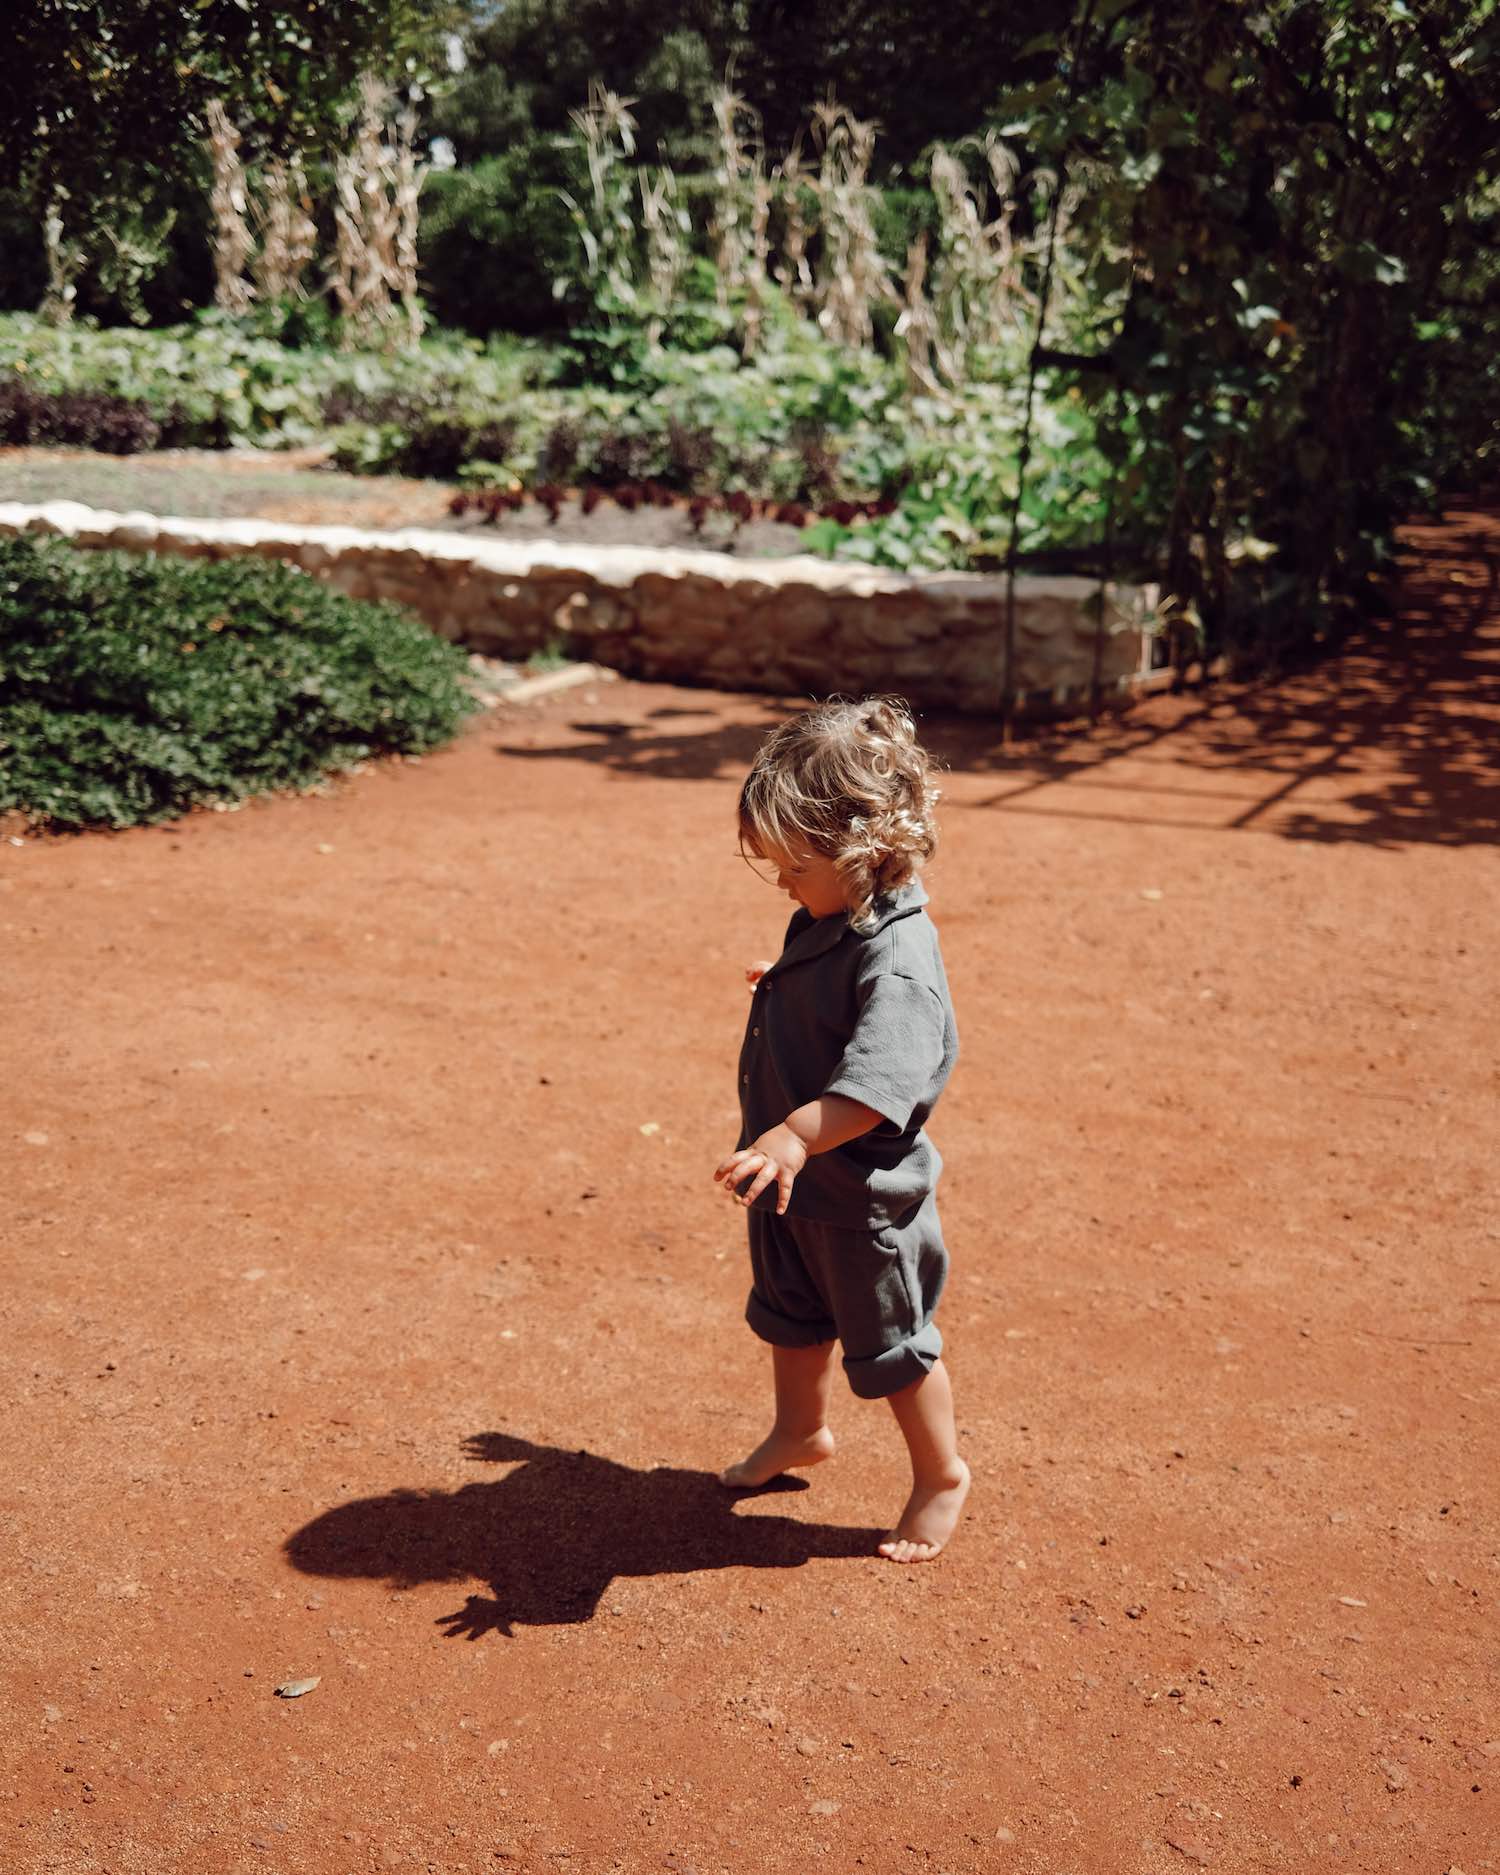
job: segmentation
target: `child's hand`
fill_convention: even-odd
[[[747,1207],[774,1182],[777,1187],[776,1215],[786,1212],[795,1180],[805,1165],[808,1155],[807,1146],[783,1123],[769,1129],[748,1147],[738,1150],[721,1162],[714,1174],[715,1181],[723,1184],[728,1195]],[[737,1189],[745,1179],[752,1180],[743,1194]]]
[[[771,967],[771,960],[762,960],[751,964],[746,968],[745,975],[748,987],[753,991],[761,979]]]

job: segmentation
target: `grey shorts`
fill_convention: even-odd
[[[934,1198],[930,1195],[899,1224],[873,1230],[848,1229],[763,1209],[748,1212],[752,1281],[745,1319],[759,1337],[775,1346],[800,1349],[838,1339],[843,1345],[843,1365],[853,1393],[862,1398],[881,1399],[923,1378],[941,1354],[942,1336],[932,1318],[947,1276],[948,1260]]]

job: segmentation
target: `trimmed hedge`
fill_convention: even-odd
[[[274,790],[308,788],[324,776],[375,755],[422,752],[450,740],[476,704],[466,688],[464,655],[395,607],[348,600],[294,567],[263,560],[200,562],[82,549],[60,541],[0,541],[0,807],[61,828],[141,825]]]

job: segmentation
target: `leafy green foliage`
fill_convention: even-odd
[[[348,470],[476,479],[465,465],[485,463],[487,479],[538,485],[651,481],[688,494],[742,493],[779,502],[832,503],[899,496],[898,513],[848,529],[832,521],[807,539],[810,550],[898,566],[962,565],[970,545],[993,537],[1013,487],[1021,408],[1016,360],[996,360],[996,381],[972,384],[960,397],[910,401],[894,364],[872,353],[836,345],[773,299],[761,347],[750,361],[725,341],[736,314],[696,295],[677,306],[669,332],[678,345],[652,345],[640,325],[623,321],[576,335],[567,349],[435,340],[394,357],[284,347],[216,314],[164,332],[47,327],[28,315],[0,319],[0,383],[115,398],[175,443],[282,445],[331,436],[336,464]],[[1023,524],[1026,546],[1074,543],[1097,521],[1105,466],[1081,401],[1066,399],[1042,421]]]
[[[474,704],[461,683],[463,656],[396,608],[349,601],[295,568],[256,559],[203,563],[77,549],[64,543],[18,539],[0,543],[0,811],[16,809],[62,828],[133,825],[173,817],[197,805],[233,802],[267,790],[301,788],[374,754],[423,751],[449,740]]]
[[[1158,9],[1078,0],[1071,23],[1053,36],[1057,72],[1009,99],[1010,130],[1038,157],[1081,178],[1068,239],[1087,256],[1087,289],[1070,329],[1052,340],[1096,360],[1079,378],[1115,470],[1114,503],[1163,540],[1167,589],[1198,646],[1284,645],[1337,631],[1336,609],[1361,593],[1386,558],[1393,521],[1452,474],[1478,479],[1444,437],[1466,393],[1488,410],[1488,443],[1471,415],[1460,433],[1494,463],[1496,158],[1500,148],[1500,21],[1492,0],[1476,6],[1448,0],[1275,0],[1247,14],[1202,0],[1172,8],[1170,31]],[[1236,575],[1230,545],[1244,536],[1267,540],[1275,554],[1252,581]],[[1462,394],[1443,393],[1440,373],[1468,340]],[[1042,387],[1055,400],[1059,378],[1046,375]]]
[[[420,0],[14,0],[7,13],[7,56],[0,70],[0,185],[27,182],[42,200],[60,185],[83,207],[102,200],[126,201],[177,169],[202,135],[202,109],[210,97],[223,97],[246,123],[254,147],[282,150],[316,146],[341,122],[360,72],[424,76],[439,62],[442,33],[457,23],[457,9]]]
[[[805,129],[807,109],[833,85],[860,116],[881,121],[887,163],[910,164],[933,139],[964,134],[979,124],[1002,78],[1019,79],[1046,60],[1026,51],[1027,43],[1055,21],[1056,9],[1044,0],[974,0],[960,8],[934,8],[924,0],[802,0],[751,0],[729,7],[702,0],[508,0],[503,7],[476,7],[466,40],[467,66],[436,103],[434,128],[454,141],[461,163],[514,148],[534,137],[567,131],[568,117],[595,78],[633,103],[648,157],[662,145],[678,157],[712,137],[710,92],[732,68],[734,85],[761,110],[772,157],[782,154]]]
[[[305,443],[325,432],[330,408],[338,421],[387,418],[393,410],[399,423],[473,410],[477,423],[513,400],[545,371],[544,360],[523,345],[438,339],[391,357],[310,347],[293,349],[219,313],[205,313],[192,325],[160,330],[98,329],[82,324],[57,330],[29,315],[0,316],[0,381],[23,376],[32,387],[58,391],[102,391],[142,406],[169,428],[173,443],[211,447],[248,443],[288,447]]]
[[[570,266],[577,239],[562,191],[579,187],[570,151],[559,139],[543,138],[461,169],[431,172],[423,189],[419,249],[424,295],[436,321],[482,335],[499,330],[527,335],[561,331],[578,315],[578,304],[556,293],[555,284]]]

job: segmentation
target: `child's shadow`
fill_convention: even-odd
[[[528,1462],[497,1482],[466,1485],[454,1492],[404,1490],[335,1507],[291,1536],[285,1550],[294,1566],[313,1575],[383,1577],[399,1587],[475,1578],[488,1579],[494,1599],[471,1595],[462,1609],[441,1619],[451,1636],[475,1639],[494,1629],[510,1636],[514,1626],[588,1621],[612,1579],[730,1567],[794,1568],[814,1557],[872,1556],[883,1531],[802,1523],[788,1518],[735,1513],[742,1494],[729,1494],[709,1473],[664,1467],[641,1472],[584,1451],[563,1451],[498,1432],[475,1435],[465,1443],[468,1456],[495,1463]],[[766,1489],[801,1490],[800,1481],[782,1478]]]

